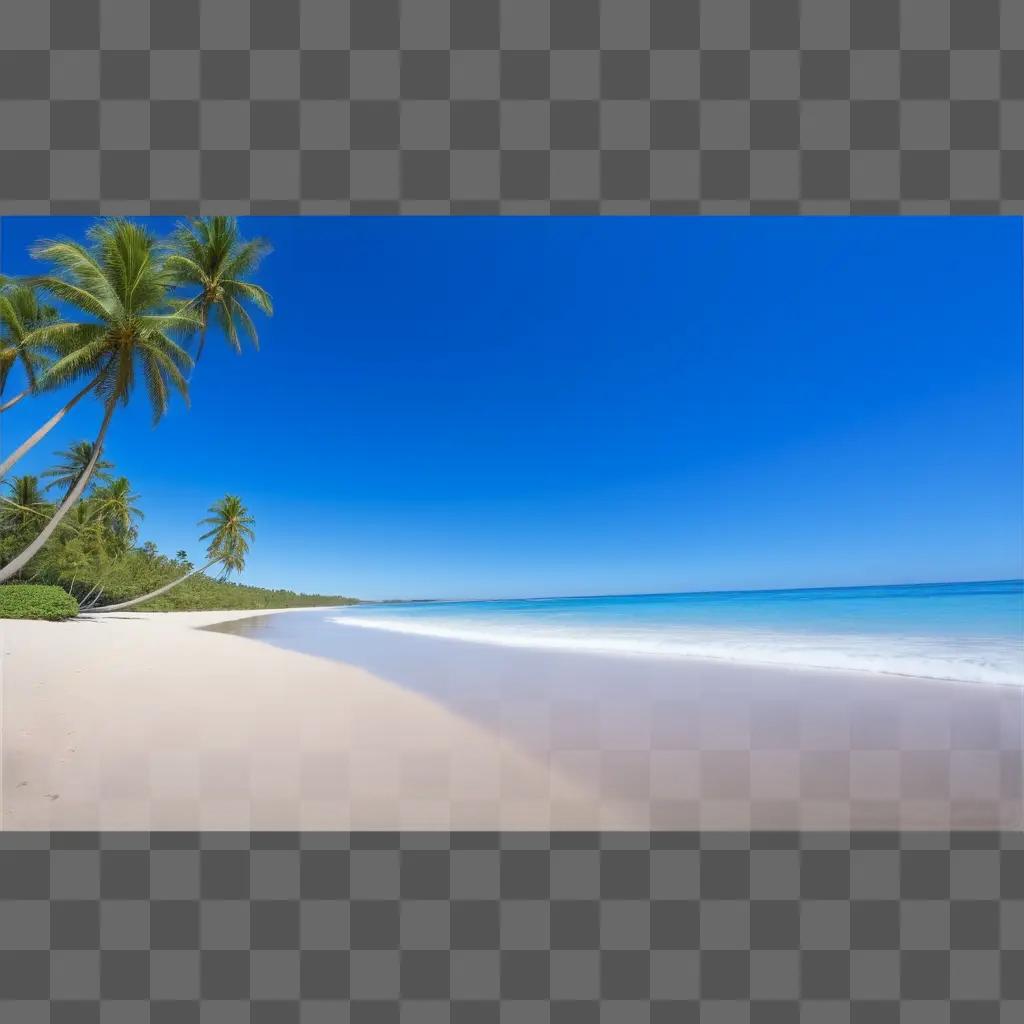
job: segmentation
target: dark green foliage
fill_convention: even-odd
[[[273,590],[223,581],[204,574],[196,574],[164,594],[131,610],[142,611],[238,610],[254,608],[278,608],[355,603],[355,599],[337,596],[299,594],[288,590]],[[136,548],[110,562],[102,582],[103,590],[97,608],[129,599],[148,592],[181,577],[186,570],[177,559],[140,548]],[[75,584],[75,592],[83,592],[95,584],[96,580],[81,580]]]
[[[64,590],[58,586],[30,584],[0,584],[0,618],[15,619],[39,619],[58,621],[73,617],[78,614],[79,608],[78,602]]]
[[[352,597],[302,594],[282,589],[267,589],[214,579],[202,574],[197,574],[166,593],[133,609],[139,611],[237,610],[264,608],[269,609],[351,604],[359,603]]]

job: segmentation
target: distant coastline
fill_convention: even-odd
[[[137,610],[145,612],[242,611],[258,609],[273,610],[351,606],[360,604],[360,600],[351,596],[311,594],[282,589],[257,587],[203,576],[197,576],[172,591],[137,606]]]

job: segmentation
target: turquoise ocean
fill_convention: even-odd
[[[1024,580],[806,589],[373,604],[347,607],[329,619],[339,625],[502,645],[666,658],[709,659],[751,664],[862,671],[987,683],[1024,685]]]

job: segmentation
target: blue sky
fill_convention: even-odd
[[[196,519],[225,491],[242,494],[258,521],[246,582],[369,597],[479,597],[786,587],[1021,576],[1021,441],[1022,231],[1020,219],[252,218],[242,224],[275,245],[261,278],[275,299],[276,315],[260,324],[263,351],[237,358],[214,336],[194,376],[192,410],[178,406],[154,431],[143,400],[115,418],[107,451],[143,496],[143,539],[198,555]],[[83,234],[87,219],[4,218],[0,259],[7,274],[35,270],[24,250],[35,238]],[[79,408],[17,471],[41,471],[53,451],[95,432],[99,408]],[[59,404],[47,395],[4,414],[3,447],[8,450]]]

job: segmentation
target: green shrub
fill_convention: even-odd
[[[57,621],[77,616],[79,609],[78,601],[61,588],[56,586],[25,584],[0,584],[0,618],[19,619],[43,619],[53,621]]]

